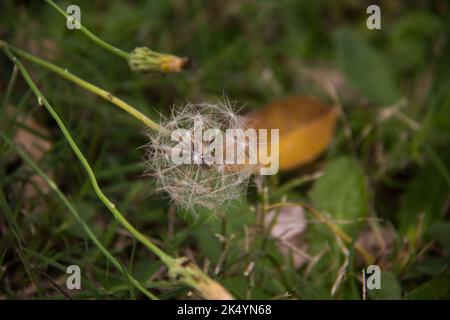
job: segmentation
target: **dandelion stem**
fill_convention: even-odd
[[[170,54],[156,52],[145,47],[140,47],[136,48],[130,53],[122,50],[112,45],[101,39],[81,24],[81,21],[74,21],[79,25],[79,29],[90,39],[95,43],[100,46],[118,56],[126,60],[133,72],[150,72],[177,73],[191,66],[191,60],[188,58],[183,58]],[[74,18],[70,16],[51,0],[45,0],[68,20]]]
[[[88,176],[95,193],[108,209],[124,228],[151,251],[168,267],[171,278],[179,282],[192,287],[198,291],[200,295],[207,299],[231,299],[233,298],[221,285],[210,278],[204,273],[194,264],[190,262],[185,258],[173,258],[167,254],[158,247],[143,234],[133,227],[116,207],[114,203],[105,195],[98,184],[96,177],[90,165],[68,131],[63,122],[45,97],[38,88],[21,62],[12,53],[8,45],[0,40],[0,48],[3,47],[5,53],[8,57],[17,67],[23,76],[25,80],[37,98],[40,104],[44,106],[57,123],[67,141],[82,165]]]
[[[94,34],[85,27],[78,20],[78,22],[80,26],[80,30],[89,38],[97,44],[102,47],[116,55],[128,61],[130,54],[116,47],[115,47],[101,39]],[[51,0],[46,0],[47,4],[48,3],[60,13],[61,13],[66,19],[70,17],[56,4]]]
[[[151,293],[138,282],[126,269],[103,245],[98,239],[94,233],[81,217],[80,215],[73,205],[61,191],[53,180],[39,168],[35,162],[20,148],[13,143],[7,136],[0,131],[0,136],[20,157],[24,159],[33,170],[46,181],[49,186],[56,194],[80,224],[87,235],[91,240],[112,264],[128,278],[131,284],[147,297],[151,299],[159,299]]]
[[[107,100],[128,113],[140,121],[153,130],[160,131],[161,127],[157,123],[129,104],[105,90],[84,80],[65,69],[59,67],[45,60],[23,51],[10,45],[5,42],[0,42],[0,47],[3,46],[15,54],[29,61],[37,64],[52,72],[53,72],[87,90]]]
[[[62,121],[56,112],[35,84],[22,64],[11,52],[8,47],[5,47],[5,53],[14,63],[22,74],[25,80],[38,99],[46,108],[57,123],[66,139],[87,173],[94,190],[99,198],[111,212],[118,221],[132,234],[148,248],[158,256],[164,263],[171,259],[171,258],[150,241],[147,237],[134,228],[124,217],[119,211],[114,204],[103,192],[99,186],[97,180],[93,171],[87,160],[75,142]]]

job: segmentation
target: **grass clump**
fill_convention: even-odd
[[[45,3],[31,2],[26,8],[17,2],[4,2],[0,11],[0,36],[5,54],[0,59],[0,145],[0,298],[137,299],[141,298],[180,299],[193,297],[255,299],[357,299],[448,298],[449,232],[450,123],[449,118],[449,33],[446,27],[450,11],[449,4],[432,2],[382,7],[382,30],[366,30],[366,7],[365,3],[296,1],[249,1],[237,3],[222,0],[199,5],[193,2],[178,4],[162,1],[133,2],[77,1],[82,10],[82,31],[67,31],[61,13]],[[236,120],[219,120],[224,105],[187,106],[171,114],[173,105],[185,105],[184,101],[210,101],[224,93],[244,103],[246,111],[256,111],[274,99],[294,95],[315,96],[327,100],[330,90],[341,111],[333,141],[326,153],[311,164],[256,181],[245,188],[248,177],[211,167],[198,176],[190,165],[177,170],[167,165],[163,152],[168,138],[162,131],[178,127],[189,128],[195,116],[207,117],[211,126]],[[305,210],[305,229],[287,244],[275,236],[272,227],[283,228],[275,221],[267,223],[267,215],[276,219],[289,206]],[[376,263],[382,271],[382,290],[363,294],[362,269]],[[82,269],[82,291],[67,291],[65,268],[74,263]],[[204,211],[216,218],[207,221],[178,214],[179,203],[197,212]],[[143,130],[148,130],[155,147],[147,147],[146,166],[154,177],[142,177],[143,146],[150,142]],[[185,71],[185,55],[195,59],[195,68]],[[131,64],[144,73],[129,70],[132,52],[141,55]],[[154,192],[159,189],[169,195],[169,201]],[[185,201],[195,193],[197,202]],[[68,3],[62,1],[57,3],[63,10]],[[174,54],[155,54],[155,49]],[[294,264],[300,254],[304,263]],[[160,171],[170,168],[168,177]],[[230,205],[217,206],[226,199]],[[114,111],[111,104],[126,112]]]

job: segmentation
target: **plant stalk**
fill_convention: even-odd
[[[129,104],[105,90],[84,80],[65,69],[59,67],[51,63],[33,55],[23,51],[0,40],[0,47],[5,47],[15,54],[31,62],[39,65],[50,71],[55,73],[64,78],[93,93],[112,103],[137,119],[151,129],[165,133],[159,125],[144,114]]]
[[[140,47],[136,48],[130,53],[113,46],[100,38],[83,26],[80,21],[76,21],[80,29],[88,38],[101,47],[126,60],[131,70],[135,72],[145,73],[150,72],[177,73],[190,67],[192,61],[188,58],[183,58],[170,54],[156,52],[146,47]],[[48,4],[49,4],[65,17],[68,21],[75,18],[70,16],[51,0],[46,0]]]
[[[38,167],[36,163],[20,148],[15,145],[4,133],[0,132],[0,136],[23,160],[40,176],[46,181],[49,186],[56,194],[72,214],[80,225],[81,225],[86,234],[97,247],[113,265],[127,277],[133,286],[150,299],[156,300],[159,299],[140,284],[134,277],[130,275],[126,269],[102,244],[88,225],[83,220],[78,212],[75,208],[61,191],[54,181]]]
[[[115,47],[101,39],[94,34],[86,28],[78,21],[80,28],[81,31],[90,39],[100,46],[111,52],[116,55],[128,61],[130,54],[116,47]],[[51,0],[47,0],[45,1],[49,4],[65,17],[67,19],[71,18],[60,8],[60,7]]]
[[[43,105],[57,123],[67,141],[81,163],[88,176],[95,193],[122,226],[151,251],[168,267],[171,279],[191,287],[198,291],[201,296],[207,299],[233,299],[233,297],[218,283],[210,278],[197,266],[186,258],[173,258],[167,254],[154,244],[143,234],[133,227],[116,207],[114,203],[105,195],[98,184],[96,177],[91,167],[60,118],[56,112],[45,97],[37,87],[21,62],[14,56],[9,47],[0,41],[0,45],[4,50],[9,59],[16,65],[38,100],[39,104]]]

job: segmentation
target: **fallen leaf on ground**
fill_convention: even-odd
[[[287,257],[292,257],[294,267],[297,268],[301,267],[308,259],[308,254],[306,253],[307,247],[306,243],[303,241],[302,236],[306,228],[307,224],[303,208],[296,206],[286,206],[281,208],[270,210],[265,217],[265,224],[266,228],[270,229],[270,235],[277,240],[277,244],[278,248],[283,255]]]

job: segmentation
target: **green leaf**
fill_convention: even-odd
[[[425,299],[429,300],[434,299],[450,299],[450,276],[447,274],[443,274],[419,286],[405,296],[406,299],[411,300]]]
[[[429,234],[432,238],[437,240],[442,247],[448,252],[450,252],[450,222],[448,221],[438,222],[431,225],[429,230]]]
[[[395,82],[389,66],[385,62],[386,59],[363,39],[358,33],[346,28],[337,31],[335,37],[338,62],[348,81],[365,96],[374,103],[384,105],[388,105],[398,100],[401,95],[399,90]]]
[[[414,242],[419,232],[418,227],[419,223],[418,219],[420,214],[424,214],[424,229],[427,230],[432,221],[439,219],[442,206],[445,202],[448,196],[448,189],[445,182],[434,166],[427,164],[409,183],[405,192],[401,198],[401,207],[398,213],[397,219],[398,219],[400,233],[408,237],[409,240]]]
[[[431,51],[430,39],[434,41],[439,36],[442,29],[442,25],[438,17],[429,12],[421,11],[413,11],[404,15],[398,19],[392,29],[392,31],[389,35],[391,47],[391,60],[395,69],[402,71],[413,71],[428,64],[427,54]]]
[[[201,252],[210,260],[213,265],[217,263],[222,252],[222,246],[219,240],[214,234],[219,232],[220,230],[216,224],[212,225],[201,225],[197,227],[192,230],[192,235],[196,240],[196,242]]]
[[[410,270],[408,270],[406,274],[401,277],[405,280],[416,279],[425,276],[429,276],[434,277],[439,275],[450,266],[450,257],[449,256],[445,257],[424,257],[422,261],[411,266]]]
[[[142,258],[142,259],[135,261],[133,265],[133,274],[137,280],[145,283],[161,266],[161,264],[159,261],[151,260],[147,258]]]
[[[387,272],[381,272],[381,288],[379,289],[368,290],[368,294],[371,299],[376,300],[396,300],[401,299],[401,286],[397,278],[393,273]]]
[[[312,201],[316,208],[330,214],[334,219],[355,222],[341,225],[344,230],[353,234],[357,229],[356,219],[366,216],[368,209],[368,193],[365,181],[363,169],[357,161],[351,158],[346,157],[342,157],[331,162],[326,166],[324,174],[314,186],[310,194]]]

